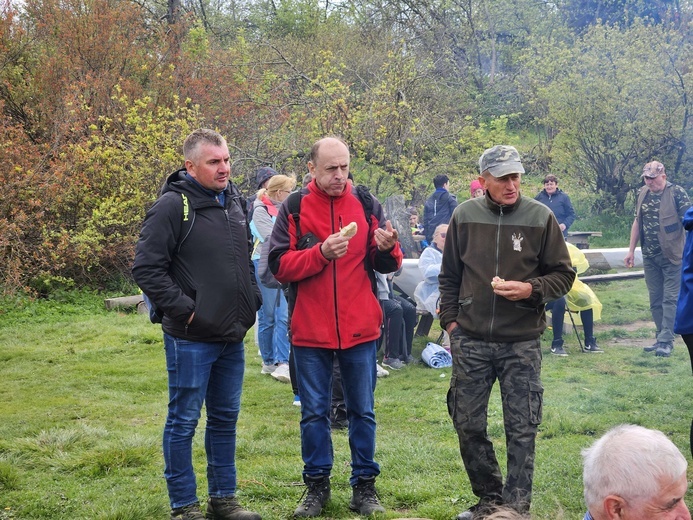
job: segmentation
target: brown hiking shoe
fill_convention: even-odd
[[[261,520],[260,514],[243,509],[235,496],[228,496],[219,498],[211,497],[208,499],[207,506],[206,519],[211,520]]]
[[[192,504],[178,508],[172,509],[170,519],[173,520],[204,520],[204,517],[201,511],[200,506],[198,502]]]

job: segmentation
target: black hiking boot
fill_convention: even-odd
[[[304,480],[306,485],[306,489],[303,496],[305,497],[302,503],[294,512],[294,518],[311,517],[316,517],[320,515],[323,507],[331,497],[329,476],[317,476],[313,477],[305,475]]]
[[[361,515],[366,516],[376,513],[385,513],[385,509],[380,504],[375,487],[375,477],[369,477],[367,478],[359,477],[357,482],[353,487],[353,493],[349,508],[357,512]]]
[[[671,354],[673,350],[673,343],[659,343],[659,348],[655,351],[655,355],[658,357],[669,357]]]

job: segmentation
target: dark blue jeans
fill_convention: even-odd
[[[273,289],[265,287],[259,279],[258,261],[254,260],[257,284],[261,292],[263,300],[262,306],[258,311],[257,327],[258,331],[258,344],[262,359],[264,364],[271,365],[282,363],[288,363],[290,347],[288,332],[288,303],[281,289]]]
[[[553,335],[553,339],[552,346],[563,345],[562,335],[563,336],[564,319],[566,308],[566,300],[564,296],[559,299],[552,301],[546,304],[546,310],[551,310],[551,315]],[[594,341],[594,322],[592,309],[588,309],[580,312],[580,318],[582,323],[585,336],[585,340],[586,344]]]
[[[370,341],[348,349],[339,350],[293,346],[292,350],[296,363],[296,375],[301,402],[302,418],[300,423],[304,476],[329,476],[333,465],[333,450],[330,426],[331,394],[333,371],[333,356],[337,356],[340,368],[349,424],[349,442],[351,453],[351,470],[350,485],[355,485],[359,477],[378,476],[381,470],[374,459],[376,423],[374,409],[374,392],[376,384],[376,341]]]
[[[163,450],[165,465],[165,474],[171,507],[178,508],[197,502],[196,481],[192,461],[192,442],[204,402],[206,406],[207,420],[205,435],[205,447],[207,458],[208,494],[212,497],[222,497],[234,495],[236,490],[235,450],[236,446],[236,424],[239,412],[244,369],[244,343],[212,343],[192,342],[164,334],[164,342],[169,385],[169,397],[168,414],[163,435]]]

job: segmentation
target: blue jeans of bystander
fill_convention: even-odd
[[[288,304],[282,289],[271,289],[266,287],[260,282],[258,274],[258,260],[254,260],[257,283],[261,291],[263,302],[262,306],[258,313],[258,342],[263,364],[270,365],[281,363],[288,363],[290,346],[288,334]]]
[[[204,402],[206,406],[207,418],[205,434],[205,447],[207,459],[208,496],[217,498],[234,495],[236,490],[235,450],[236,446],[236,424],[239,413],[244,369],[244,343],[214,343],[192,342],[164,334],[164,342],[169,385],[169,398],[168,413],[163,436],[163,450],[165,465],[165,474],[171,507],[178,508],[197,502],[196,481],[192,461],[192,442]]]

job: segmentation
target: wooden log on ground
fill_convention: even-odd
[[[147,308],[143,305],[143,298],[141,294],[140,295],[110,298],[104,300],[105,306],[107,310],[113,310],[123,308],[137,307],[138,312],[142,312],[140,310],[141,307],[145,307],[145,313]]]

